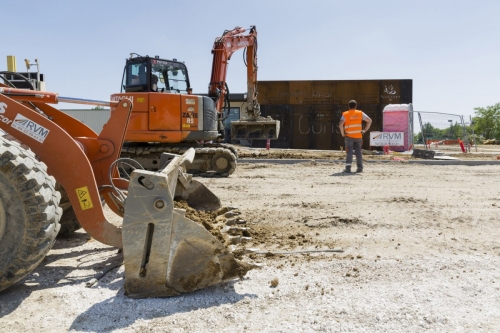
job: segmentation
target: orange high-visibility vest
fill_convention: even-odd
[[[352,138],[362,138],[362,128],[363,112],[359,110],[350,110],[343,112],[343,115],[345,120],[344,127],[345,131],[345,135]]]

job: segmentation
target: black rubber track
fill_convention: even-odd
[[[60,193],[54,189],[56,182],[54,177],[48,175],[46,165],[38,160],[32,152],[21,147],[19,143],[0,137],[0,291],[7,288],[24,277],[37,267],[46,255],[52,246],[60,227],[59,222],[63,210],[59,207]]]
[[[235,171],[237,164],[237,153],[235,149],[232,145],[228,144],[213,143],[209,144],[200,144],[192,147],[190,144],[180,144],[176,145],[166,144],[136,144],[122,147],[121,157],[131,158],[139,162],[145,169],[154,171],[158,170],[160,157],[161,153],[165,152],[167,153],[182,154],[187,151],[191,147],[195,149],[195,162],[187,168],[187,172],[204,177],[226,177],[230,175]]]

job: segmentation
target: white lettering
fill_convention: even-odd
[[[11,126],[15,129],[19,131],[41,143],[43,143],[50,131],[44,127],[34,122],[20,114],[17,114],[15,119]],[[4,122],[3,118],[1,122]]]
[[[1,114],[5,113],[5,111],[7,108],[7,104],[2,102],[0,104],[0,112]]]
[[[112,101],[119,101],[126,98],[127,99],[131,100],[132,102],[133,100],[133,96],[122,96],[112,95],[111,98]]]
[[[8,118],[0,114],[0,118],[3,123],[8,124],[13,123],[11,122],[13,121]]]
[[[392,146],[403,146],[404,144],[404,133],[402,132],[370,132],[370,145],[373,146],[383,146],[387,145]]]

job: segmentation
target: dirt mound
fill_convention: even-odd
[[[343,151],[323,150],[282,149],[274,148],[268,150],[261,148],[251,148],[235,145],[234,147],[237,149],[239,158],[277,159],[310,159],[333,160],[344,160],[347,154]],[[495,160],[500,153],[500,147],[494,146],[485,146],[487,148],[479,147],[477,153],[473,147],[471,152],[463,154],[458,149],[449,151],[441,151],[444,155],[466,160]],[[382,155],[381,152],[374,150],[363,150],[363,159],[368,160],[390,160],[394,158],[409,160],[413,160],[418,159],[408,154],[403,154],[395,152],[387,155]]]

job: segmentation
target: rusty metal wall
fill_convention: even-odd
[[[271,141],[271,147],[278,148],[336,150],[345,144],[338,127],[342,112],[348,110],[348,102],[354,98],[358,103],[358,109],[364,111],[373,121],[370,131],[382,131],[382,110],[388,104],[401,104],[412,103],[412,80],[334,80],[330,81],[258,81],[258,88],[262,114],[281,121],[281,129],[278,139]],[[265,141],[253,140],[252,147],[265,147]],[[369,149],[368,139],[363,142],[363,148]]]

